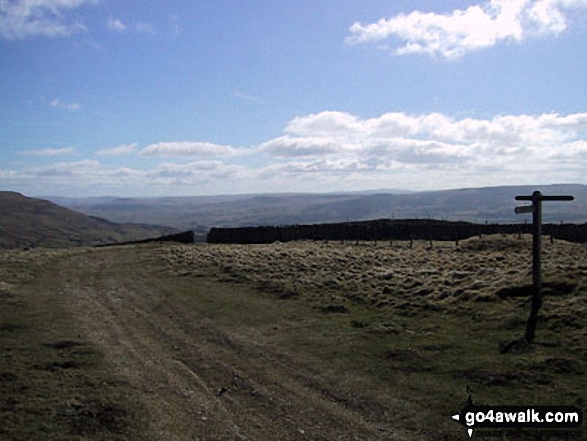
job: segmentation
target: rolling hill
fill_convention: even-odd
[[[514,200],[516,195],[531,194],[535,189],[547,194],[567,194],[575,196],[574,202],[550,202],[544,206],[543,217],[545,222],[558,223],[562,221],[577,223],[587,222],[587,186],[575,184],[538,186],[507,186],[423,192],[402,192],[386,191],[326,194],[281,194],[145,198],[89,198],[73,199],[59,198],[57,202],[77,211],[117,222],[144,222],[194,230],[201,233],[207,232],[211,227],[228,227],[330,223],[389,218],[393,219],[414,218],[467,221],[481,223],[505,223],[530,221],[530,215],[515,215],[514,209],[519,203]]]
[[[128,224],[118,224],[102,219],[85,215],[57,205],[49,201],[27,197],[19,193],[3,191],[0,194],[0,248],[49,247],[61,247],[91,245],[133,240],[145,239],[175,232],[173,228],[150,225]]]

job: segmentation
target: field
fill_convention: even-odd
[[[455,243],[424,242],[330,243],[296,242],[266,245],[137,245],[98,249],[8,251],[0,253],[0,385],[1,439],[85,439],[354,440],[358,439],[425,440],[469,439],[464,428],[450,418],[467,402],[469,386],[476,404],[584,405],[587,393],[587,246],[544,238],[543,265],[545,299],[534,344],[502,352],[503,344],[523,336],[529,311],[531,237],[486,236]],[[492,435],[491,439],[587,439],[584,425],[579,433],[510,431]]]

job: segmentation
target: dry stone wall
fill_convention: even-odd
[[[193,231],[188,231],[184,232],[170,235],[160,236],[160,237],[141,240],[135,241],[121,242],[113,243],[102,245],[98,245],[99,247],[110,246],[137,244],[156,242],[173,242],[191,244],[195,243],[195,235]]]
[[[324,224],[277,226],[268,226],[229,228],[212,228],[207,237],[208,243],[261,244],[299,240],[348,240],[352,241],[397,240],[417,240],[454,241],[466,239],[470,237],[487,234],[532,234],[532,224],[478,224],[466,222],[455,222],[424,219],[413,219],[395,220],[384,219],[380,220]],[[587,224],[545,224],[542,231],[544,235],[549,235],[553,238],[582,243],[587,241]]]

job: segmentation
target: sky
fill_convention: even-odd
[[[288,192],[327,192],[384,189],[434,190],[468,187],[587,182],[587,0],[366,0],[149,0],[0,0],[0,190],[18,191],[30,196],[172,196]]]

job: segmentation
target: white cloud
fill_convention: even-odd
[[[164,163],[156,167],[156,168],[148,174],[154,177],[163,177],[170,178],[168,177],[178,178],[182,177],[195,176],[203,172],[207,172],[217,170],[224,165],[221,161],[196,161],[185,164]]]
[[[111,17],[107,20],[106,25],[107,29],[122,34],[126,33],[128,30],[135,31],[142,34],[148,34],[155,35],[156,33],[151,23],[145,22],[137,22],[132,25],[128,25],[118,18]]]
[[[295,161],[268,166],[262,170],[263,177],[268,177],[271,175],[287,175],[292,176],[298,174],[306,174],[310,173],[315,174],[345,173],[373,171],[377,168],[377,164],[373,164],[365,161],[361,161],[356,159],[344,158],[338,159],[331,158],[327,159],[315,159],[306,162],[302,161]]]
[[[472,160],[472,155],[467,145],[446,143],[435,140],[426,140],[398,138],[383,140],[377,140],[370,142],[365,142],[366,146],[362,152],[364,157],[371,161],[392,161],[401,164],[458,164],[470,161]]]
[[[249,95],[241,92],[239,91],[235,91],[234,93],[235,97],[248,102],[259,105],[265,104],[265,100],[259,97],[253,95]]]
[[[336,153],[342,149],[341,145],[332,139],[323,137],[315,137],[311,138],[283,136],[264,143],[259,146],[259,150],[277,157],[287,157],[312,156]]]
[[[570,169],[570,157],[585,162],[587,139],[587,112],[562,116],[554,113],[538,115],[499,115],[491,119],[477,119],[471,118],[455,119],[439,113],[412,115],[397,112],[384,114],[376,118],[364,119],[347,113],[329,111],[295,118],[286,126],[285,135],[261,144],[257,151],[282,162],[272,165],[271,172],[292,174],[299,173],[312,173],[321,175],[347,173],[369,175],[410,170],[415,174],[425,173],[425,180],[432,175],[429,167],[446,172],[448,177],[438,179],[445,182],[450,176],[493,175],[496,185],[523,174],[530,168],[543,171],[548,168],[545,175],[559,176],[558,181],[565,181],[565,171]],[[416,181],[416,188],[423,183]]]
[[[110,17],[107,21],[106,25],[108,29],[119,33],[123,33],[125,32],[127,27],[121,20],[116,18]]]
[[[22,154],[30,156],[41,156],[50,157],[71,154],[75,152],[75,148],[60,148],[56,149],[46,148],[48,149],[32,150],[23,151]]]
[[[153,27],[150,23],[144,22],[137,22],[135,26],[136,31],[140,33],[145,33],[154,35],[156,33]]]
[[[317,114],[312,114],[307,116],[294,118],[287,126],[285,130],[287,133],[295,135],[309,135],[321,137],[332,137],[336,138],[342,134],[347,138],[350,133],[357,132],[361,132],[365,129],[357,117],[343,112],[329,111],[325,111]]]
[[[85,161],[69,162],[63,162],[40,167],[36,167],[26,171],[25,173],[35,177],[60,177],[58,178],[67,177],[87,177],[89,173],[94,172],[100,167],[100,163],[96,161],[84,160]]]
[[[170,31],[172,36],[176,37],[182,34],[185,30],[181,24],[181,19],[179,15],[174,14],[169,17],[170,19],[170,27],[171,31]]]
[[[138,143],[132,143],[134,144],[129,144],[117,146],[117,147],[101,149],[96,151],[95,154],[99,156],[119,156],[131,154],[136,152]]]
[[[77,103],[66,103],[62,102],[58,99],[53,99],[50,103],[51,106],[66,110],[75,111],[80,110],[81,108],[81,104]]]
[[[17,172],[15,176],[21,179],[30,179],[40,182],[52,183],[59,182],[69,185],[108,186],[112,184],[131,181],[139,185],[144,184],[144,179],[147,174],[146,172],[128,167],[112,168],[105,166],[98,161],[90,160],[84,160],[73,162],[61,162],[38,167],[26,168]],[[68,180],[63,180],[63,178],[68,178]]]
[[[194,142],[182,141],[180,142],[162,142],[150,145],[143,149],[140,153],[141,156],[229,156],[235,154],[236,150],[231,146],[215,144],[208,142]]]
[[[356,21],[349,29],[350,33],[346,40],[349,44],[378,43],[393,37],[403,41],[403,45],[396,48],[394,52],[397,55],[420,53],[452,59],[459,58],[470,52],[493,46],[500,42],[514,41],[519,42],[524,39],[544,35],[557,35],[567,29],[567,16],[572,10],[587,7],[587,0],[491,0],[484,3],[471,6],[464,10],[458,9],[446,14],[428,13],[414,11],[407,15],[403,13],[388,19],[382,19],[375,23],[365,24]]]
[[[74,33],[88,30],[80,20],[69,21],[66,16],[68,11],[78,8],[85,4],[94,4],[98,0],[1,0],[0,5],[0,37],[7,39],[22,39],[33,36],[66,37]]]
[[[181,187],[190,186],[194,188],[219,188],[223,187],[227,188],[238,186],[238,182],[251,177],[251,171],[246,169],[244,166],[226,164],[220,161],[214,161],[205,160],[201,161],[196,161],[183,164],[169,163],[164,163],[145,173],[145,183],[152,185],[177,186]]]

